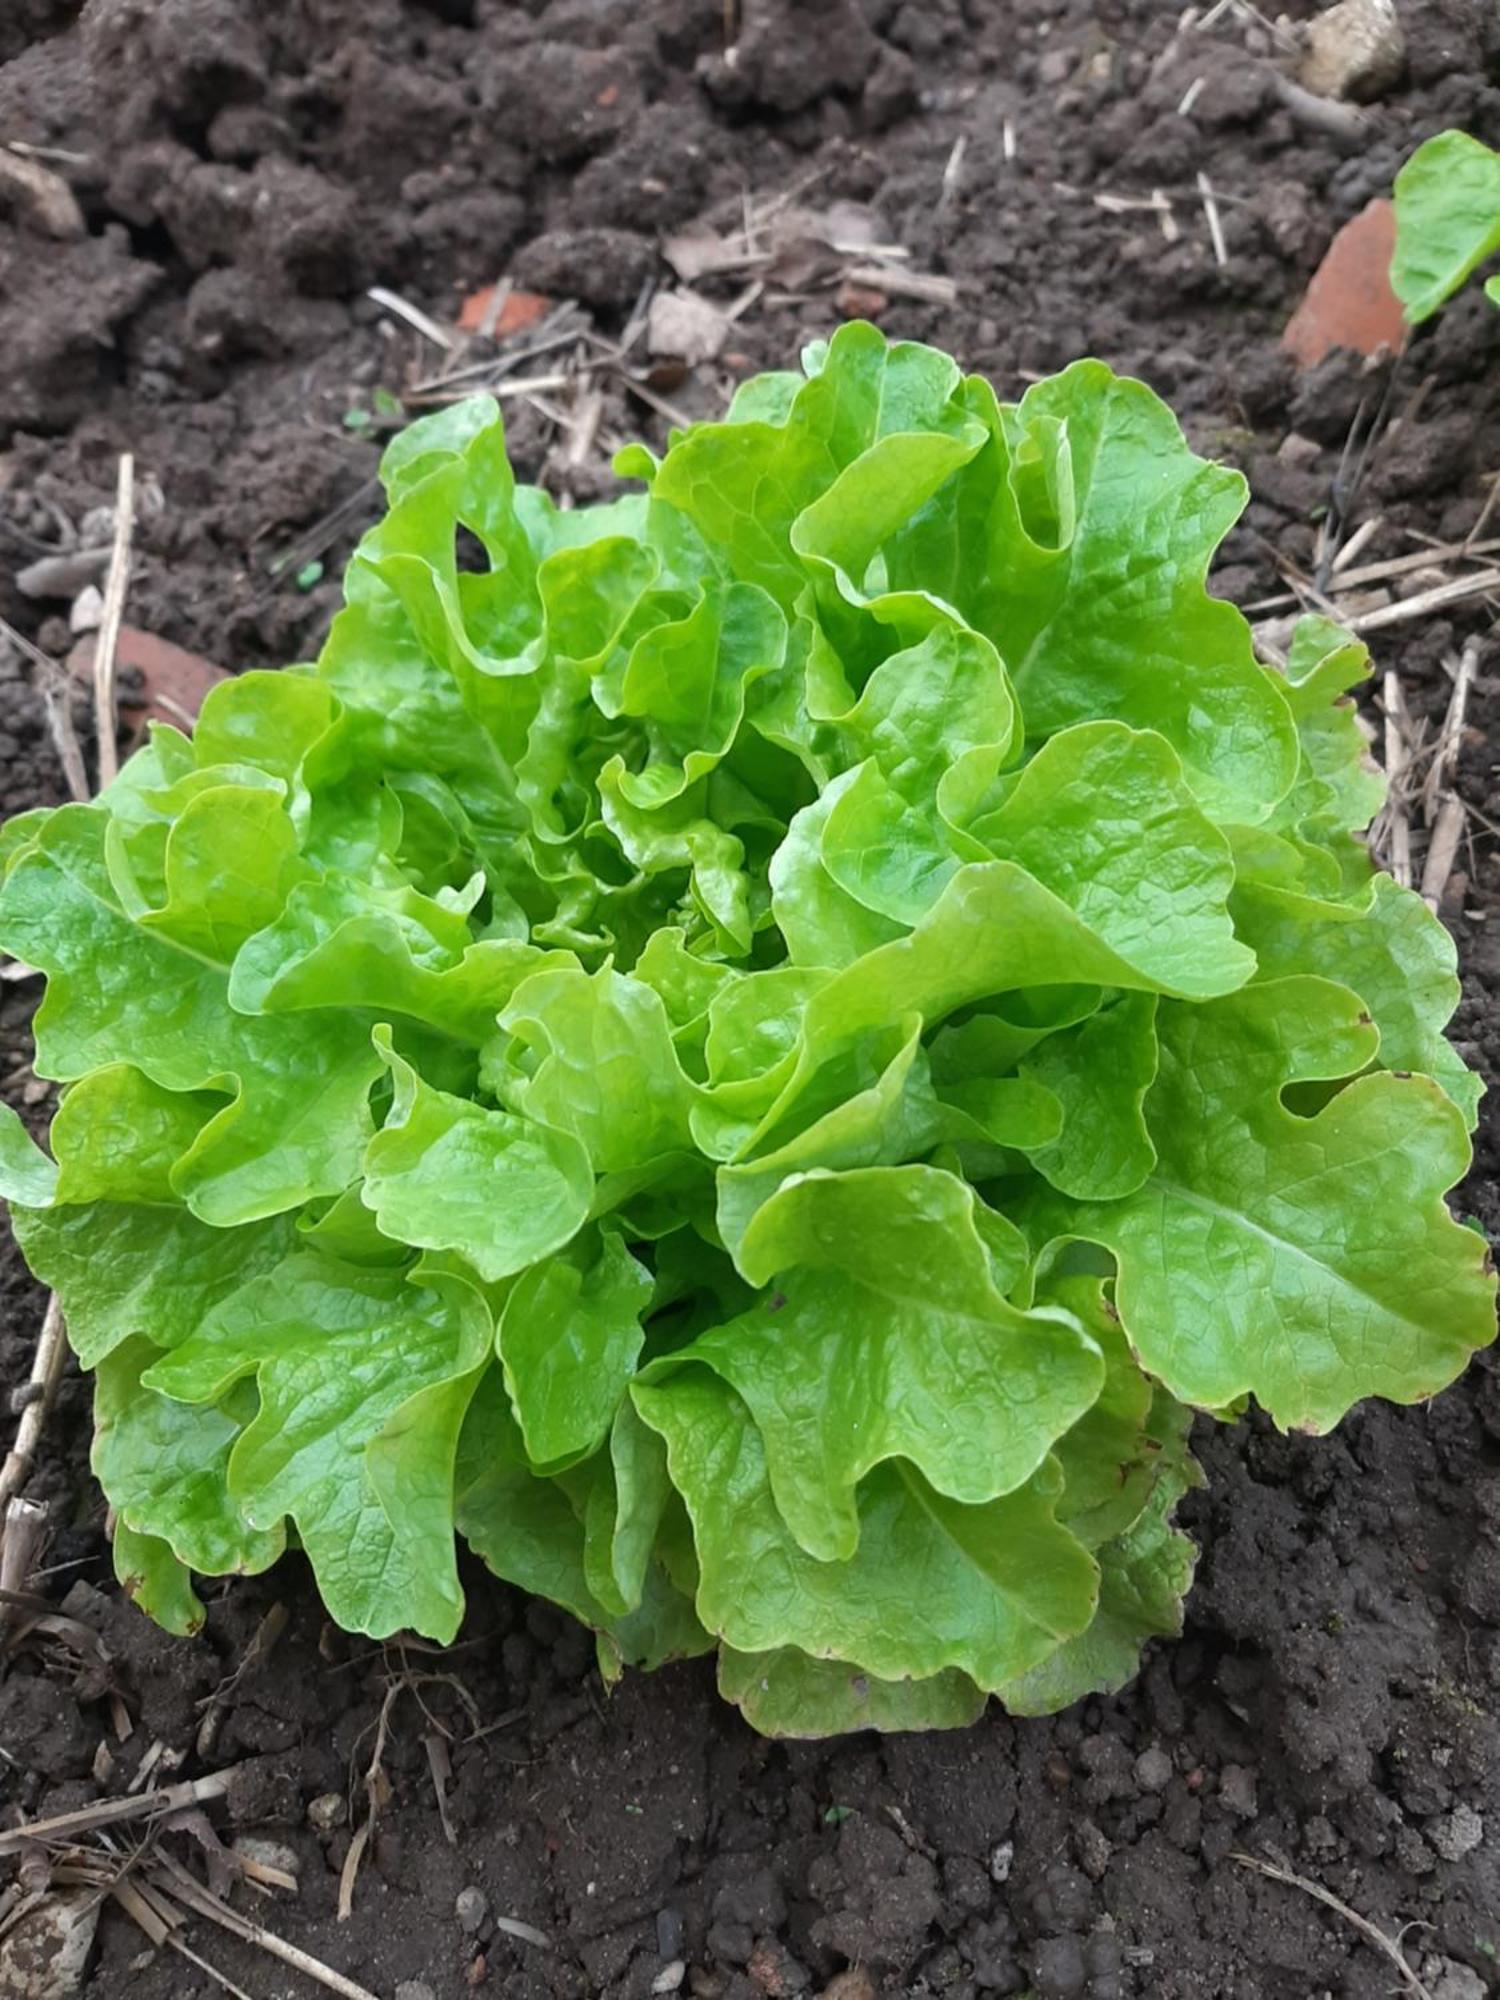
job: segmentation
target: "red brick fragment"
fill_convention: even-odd
[[[1407,330],[1401,305],[1390,286],[1389,268],[1395,240],[1394,208],[1389,200],[1377,197],[1337,233],[1284,332],[1282,344],[1302,365],[1311,367],[1337,346],[1371,356],[1383,349],[1399,350]]]

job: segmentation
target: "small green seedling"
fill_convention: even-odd
[[[1391,269],[1392,287],[1405,306],[1407,321],[1417,325],[1435,313],[1488,258],[1500,250],[1500,155],[1463,131],[1448,130],[1424,142],[1399,170],[1394,186],[1397,238]],[[1486,296],[1500,305],[1500,276],[1486,281]]]

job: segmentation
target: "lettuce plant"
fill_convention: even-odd
[[[1382,795],[1346,692],[1366,673],[1365,651],[1326,621],[1304,622],[1283,673],[1259,664],[1240,614],[1205,591],[1206,563],[1245,499],[1240,476],[1197,459],[1151,391],[1086,360],[1007,405],[942,354],[856,324],[738,392],[727,418],[620,459],[645,492],[571,513],[512,481],[495,403],[478,398],[415,424],[384,456],[389,509],[350,562],[344,606],[317,665],[235,678],[211,693],[192,739],[162,726],[96,803],[25,815],[5,830],[0,944],[47,974],[35,1066],[65,1085],[45,1155],[10,1120],[0,1150],[17,1235],[96,1381],[95,1470],[116,1511],[116,1565],[145,1608],[175,1629],[201,1618],[188,1574],[263,1570],[295,1541],[341,1625],[451,1639],[462,1611],[454,1531],[494,1570],[594,1627],[606,1674],[717,1648],[721,1688],[768,1732],[962,1724],[992,1695],[1028,1713],[1124,1682],[1149,1636],[1177,1631],[1193,1553],[1171,1514],[1196,1473],[1185,1439],[1192,1409],[1230,1419],[1253,1397],[1278,1425],[1323,1431],[1368,1394],[1413,1401],[1441,1389],[1494,1330],[1484,1246],[1443,1204],[1466,1165],[1479,1088],[1441,1033],[1458,995],[1451,941],[1420,900],[1374,870],[1357,837]]]
[[[1408,321],[1416,325],[1436,312],[1488,258],[1500,250],[1500,154],[1461,130],[1446,130],[1423,143],[1402,166],[1395,179],[1396,244],[1391,267],[1392,288],[1405,307]],[[1484,289],[1491,302],[1500,305],[1500,276],[1489,279]]]

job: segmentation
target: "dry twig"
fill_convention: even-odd
[[[1320,1884],[1274,1861],[1264,1861],[1240,1852],[1233,1852],[1230,1858],[1272,1880],[1297,1888],[1341,1916],[1396,1966],[1413,2000],[1432,2000],[1431,1993],[1408,1962],[1398,1942]]]
[[[492,1916],[491,1920],[495,1927],[508,1935],[529,1943],[541,1949],[552,1949],[552,1941],[546,1932],[517,1918],[498,1914]]]
[[[1228,258],[1217,198],[1214,190],[1205,173],[1200,170],[1196,177],[1198,191],[1202,201],[1216,263],[1222,268],[1227,266]]]
[[[1500,552],[1500,537],[1468,545],[1459,543],[1434,543],[1400,556],[1382,559],[1357,567],[1344,567],[1368,538],[1364,531],[1373,524],[1367,522],[1339,551],[1329,564],[1330,575],[1340,579],[1331,599],[1338,607],[1354,593],[1381,582],[1431,569],[1440,574],[1447,563],[1473,560]],[[1255,602],[1244,607],[1247,613],[1267,612],[1299,602],[1305,593],[1305,579],[1302,586]],[[1283,563],[1283,574],[1294,578],[1296,573]],[[1347,615],[1340,608],[1339,617]]]
[[[1351,631],[1360,634],[1411,621],[1432,612],[1500,589],[1500,568],[1491,568],[1435,587],[1411,597],[1344,618],[1344,622]]]
[[[255,2000],[251,1995],[210,1962],[192,1950],[174,1933],[168,1933],[164,1941],[181,1956],[204,1973],[235,2000]]]
[[[1473,550],[1496,505],[1500,500],[1500,473],[1489,474],[1489,489],[1479,515],[1463,541],[1463,552],[1467,554]]]
[[[1454,784],[1465,726],[1468,696],[1477,668],[1480,642],[1472,638],[1465,646],[1455,669],[1453,692],[1421,790],[1422,811],[1432,831],[1419,891],[1432,910],[1438,909],[1466,827],[1466,807]]]
[[[0,634],[33,663],[37,677],[35,684],[42,701],[48,725],[71,795],[75,802],[86,802],[91,795],[85,764],[72,719],[67,678],[58,662],[39,648],[1,617]]]
[[[372,302],[402,319],[422,336],[445,352],[451,351],[455,344],[455,335],[420,309],[388,288],[377,286],[369,289],[366,295]]]
[[[1329,562],[1330,575],[1340,575],[1351,567],[1356,557],[1378,533],[1383,523],[1382,517],[1372,514],[1348,538]]]
[[[346,2000],[379,2000],[377,1996],[256,1922],[231,1909],[196,1880],[185,1867],[165,1854],[159,1854],[152,1866],[166,1877],[166,1884],[188,1910],[211,1921],[232,1934],[255,1945]]]
[[[965,156],[968,148],[968,133],[961,133],[955,140],[943,171],[937,210],[939,216],[943,215],[954,203],[961,188]]]
[[[134,457],[127,452],[121,455],[118,472],[114,538],[104,596],[103,609],[95,646],[93,671],[99,786],[101,790],[111,783],[119,770],[116,737],[115,675],[118,645],[128,583],[134,519]]]
[[[0,1543],[0,1635],[4,1632],[14,1597],[23,1594],[26,1582],[34,1566],[45,1529],[47,1514],[45,1507],[18,1495],[8,1502],[0,1529],[4,1536]]]
[[[1438,910],[1462,840],[1467,816],[1463,800],[1451,792],[1444,796],[1434,821],[1420,884],[1420,895],[1434,913]]]
[[[69,241],[86,235],[85,219],[73,190],[61,176],[40,161],[37,150],[8,144],[0,146],[0,188],[7,196],[7,206],[23,205],[35,222],[52,238]]]
[[[50,1294],[35,1351],[16,1436],[0,1470],[0,1516],[5,1515],[27,1479],[42,1430],[66,1362],[66,1347],[61,1311],[56,1295]]]
[[[78,1655],[100,1665],[109,1666],[112,1657],[101,1636],[85,1623],[53,1609],[50,1600],[30,1590],[0,1588],[0,1607],[27,1614],[26,1634],[37,1632],[57,1640]]]
[[[452,1775],[452,1767],[446,1741],[438,1729],[430,1729],[424,1733],[422,1740],[427,1757],[444,1838],[449,1846],[457,1846],[458,1834],[451,1815],[448,1798],[448,1788]]]
[[[844,275],[850,284],[878,289],[890,296],[911,298],[922,302],[950,306],[957,301],[960,286],[953,278],[937,274],[898,270],[884,264],[851,265]]]
[[[1478,639],[1470,639],[1464,647],[1454,672],[1454,686],[1439,735],[1436,751],[1426,775],[1422,791],[1424,815],[1431,821],[1443,790],[1450,785],[1456,772],[1465,727],[1468,698],[1477,668],[1480,649]]]
[[[1404,730],[1405,704],[1396,674],[1387,669],[1383,682],[1385,768],[1387,779],[1387,798],[1371,834],[1371,846],[1387,850],[1389,871],[1400,886],[1411,887],[1410,827],[1406,809],[1403,780],[1408,760],[1406,736]]]
[[[364,1852],[373,1836],[379,1814],[390,1797],[390,1786],[384,1770],[383,1757],[388,1735],[391,1712],[405,1682],[404,1676],[395,1680],[387,1687],[376,1722],[374,1746],[363,1777],[367,1801],[366,1817],[353,1836],[340,1873],[337,1907],[338,1922],[346,1922],[352,1914],[354,1889]]]
[[[1353,105],[1319,96],[1297,84],[1274,67],[1268,69],[1275,92],[1281,104],[1295,122],[1307,129],[1329,138],[1345,149],[1354,150],[1368,143],[1370,119]]]
[[[181,1782],[137,1795],[104,1799],[72,1811],[0,1831],[0,1856],[15,1853],[30,1843],[61,1842],[103,1826],[141,1818],[152,1818],[225,1796],[239,1767],[235,1766],[195,1779]]]

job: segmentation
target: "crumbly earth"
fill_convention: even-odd
[[[1267,81],[1272,39],[1253,9],[1228,6],[1206,34],[1144,0],[451,0],[329,0],[289,8],[195,0],[18,0],[0,18],[0,139],[44,147],[80,202],[82,236],[48,237],[19,200],[0,207],[0,614],[54,655],[67,651],[66,604],[23,595],[14,576],[41,556],[96,545],[123,446],[142,474],[131,620],[233,667],[309,656],[332,610],[339,564],[374,508],[375,425],[344,422],[434,370],[437,353],[364,296],[378,283],[441,317],[497,277],[585,303],[606,335],[619,332],[672,230],[735,220],[743,193],[867,204],[916,270],[958,280],[955,306],[889,301],[886,328],[941,342],[1009,394],[1084,351],[1142,375],[1175,403],[1196,445],[1244,465],[1257,495],[1215,573],[1220,593],[1252,606],[1313,561],[1317,518],[1332,505],[1381,520],[1370,558],[1472,530],[1500,461],[1500,316],[1461,301],[1388,374],[1339,355],[1301,375],[1278,352],[1279,331],[1334,230],[1382,190],[1415,141],[1454,121],[1500,142],[1500,25],[1487,0],[1407,0],[1408,67],[1351,151],[1294,123]],[[1056,2000],[1375,2000],[1396,1975],[1350,1922],[1235,1858],[1275,1853],[1393,1936],[1404,1926],[1435,2000],[1500,1991],[1500,1369],[1485,1357],[1429,1409],[1364,1408],[1331,1439],[1281,1438],[1260,1420],[1198,1438],[1209,1485],[1182,1512],[1203,1553],[1183,1641],[1154,1651],[1133,1687],[1044,1722],[990,1717],[957,1736],[770,1745],[719,1704],[701,1663],[602,1694],[586,1634],[475,1572],[464,1635],[448,1655],[352,1642],[328,1630],[302,1568],[214,1590],[201,1639],[168,1641],[118,1597],[87,1465],[87,1389],[66,1380],[32,1488],[52,1520],[41,1587],[103,1634],[109,1682],[53,1646],[17,1648],[0,1689],[0,1798],[12,1815],[56,1811],[124,1785],[147,1753],[186,1774],[240,1764],[222,1821],[295,1850],[300,1892],[257,1911],[286,1938],[379,1993],[641,1996],[670,1987],[731,2000],[832,1990]],[[1497,656],[1483,655],[1460,770],[1472,828],[1444,903],[1467,969],[1458,1039],[1490,1076],[1500,1073]],[[658,372],[649,388],[694,413],[837,321],[833,290],[816,275],[768,281],[716,366]],[[28,666],[0,655],[0,812],[58,798],[62,782]],[[98,2000],[163,2000],[218,1989],[107,1908],[87,1989]],[[1378,643],[1417,714],[1447,705],[1445,659],[1489,621],[1467,610],[1391,627]],[[511,403],[518,466],[587,498],[610,485],[602,456],[567,464],[543,412]],[[383,1701],[395,1686],[382,1765],[390,1790],[342,1924],[335,1903]],[[31,991],[0,984],[0,1091],[40,1121],[48,1100],[27,1067]],[[0,1382],[25,1379],[40,1300],[12,1254],[0,1267]],[[314,1991],[231,1937],[192,1940],[247,1991]],[[1460,1207],[1483,1227],[1500,1226],[1496,1122],[1486,1123]],[[1387,392],[1401,423],[1350,495],[1344,440]],[[600,435],[660,431],[658,410],[610,384]],[[440,1821],[424,1734],[449,1734],[451,1844]],[[1201,171],[1219,196],[1228,262],[1215,263],[1196,189]],[[1179,232],[1113,200],[1164,190]],[[267,1656],[243,1663],[275,1604],[286,1625]],[[547,1933],[545,1949],[505,1930],[510,1917]]]

